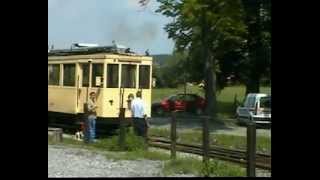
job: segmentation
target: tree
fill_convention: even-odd
[[[241,10],[242,10],[240,1],[236,0],[186,0],[182,1],[176,0],[157,0],[161,5],[157,11],[168,17],[174,18],[173,22],[166,25],[165,29],[168,33],[168,37],[173,39],[176,43],[176,49],[179,51],[183,51],[188,50],[190,59],[194,63],[202,64],[202,72],[205,83],[205,97],[208,103],[205,113],[215,116],[216,114],[216,93],[217,89],[216,76],[218,69],[219,60],[218,57],[225,52],[225,46],[228,46],[228,41],[239,41],[242,33],[245,33],[245,29],[242,23]]]
[[[271,0],[242,0],[243,5],[245,13],[245,22],[248,28],[247,41],[244,51],[246,55],[241,65],[242,73],[242,77],[246,86],[246,93],[259,93],[260,81],[263,75],[264,76],[270,77],[271,51]]]

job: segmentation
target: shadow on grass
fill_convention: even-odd
[[[235,116],[236,110],[237,107],[235,106],[233,102],[229,102],[217,101],[218,107],[218,113],[230,118]]]

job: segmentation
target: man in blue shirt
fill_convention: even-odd
[[[91,92],[90,95],[90,97],[87,103],[87,111],[86,127],[86,131],[85,138],[86,142],[93,142],[95,141],[96,121],[97,117],[96,116],[96,109],[98,108],[96,104],[96,94],[95,92]]]

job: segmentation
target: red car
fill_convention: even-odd
[[[159,103],[153,103],[152,105],[152,109],[156,114],[161,115],[165,112],[168,112],[176,110],[195,113],[199,115],[203,113],[206,105],[206,102],[204,98],[195,94],[176,94],[178,95],[173,95],[167,98],[166,98]]]

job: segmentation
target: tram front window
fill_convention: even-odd
[[[63,85],[66,86],[75,86],[75,64],[64,64],[63,67]]]
[[[49,70],[48,76],[49,74],[48,80],[49,78],[48,83],[50,85],[59,85],[60,71],[60,65],[58,64],[54,64],[56,65],[48,65],[48,72]]]
[[[118,75],[119,69],[119,65],[117,64],[108,64],[107,67],[107,88],[118,88],[119,84],[118,86],[119,80],[119,73]]]
[[[89,64],[81,64],[82,72],[82,87],[89,87]]]
[[[103,77],[103,64],[92,64],[92,87],[103,87],[103,84],[100,85],[102,86],[97,86],[96,83],[96,77]],[[103,81],[104,80],[100,81],[103,82]]]
[[[124,88],[135,88],[136,86],[136,72],[137,66],[135,65],[122,65],[121,82],[121,86]]]
[[[150,88],[150,66],[146,65],[142,65],[140,66],[139,67],[139,88],[148,89]]]

